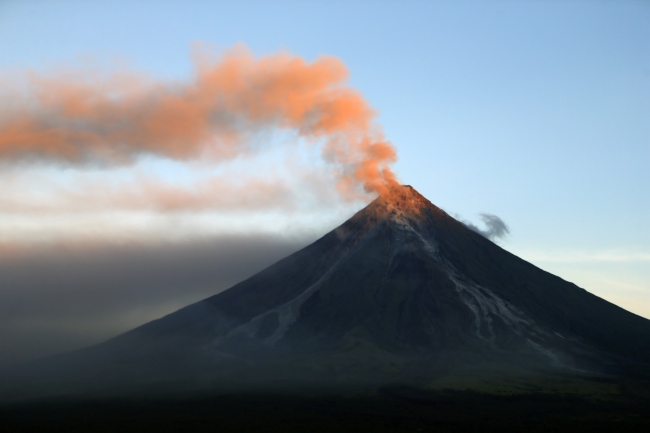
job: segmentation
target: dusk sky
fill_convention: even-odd
[[[242,1],[236,2],[116,1],[0,1],[0,331],[0,365],[98,342],[224,289],[333,229],[377,195],[377,177],[395,175],[452,216],[483,228],[480,213],[497,215],[509,226],[510,234],[496,243],[537,266],[641,316],[650,317],[650,3],[644,1]],[[242,90],[231,84],[225,70],[246,78]],[[301,90],[285,95],[286,83],[301,82]],[[209,126],[194,125],[195,113],[206,118]],[[196,102],[215,95],[220,104]]]

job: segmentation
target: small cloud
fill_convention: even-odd
[[[504,238],[510,233],[509,229],[503,220],[497,216],[492,214],[482,213],[480,216],[486,228],[482,229],[470,222],[464,220],[456,214],[456,217],[471,230],[493,241]]]

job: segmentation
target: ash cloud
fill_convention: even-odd
[[[265,147],[255,140],[266,131],[292,132],[299,139],[322,146],[323,157],[337,177],[337,186],[345,196],[354,197],[361,187],[367,192],[386,193],[397,181],[389,166],[397,160],[396,149],[385,137],[376,119],[377,114],[357,90],[347,85],[348,70],[339,58],[321,55],[314,62],[283,52],[255,58],[242,44],[230,50],[216,54],[209,50],[195,50],[193,57],[194,69],[190,79],[178,81],[162,81],[129,70],[107,71],[68,68],[55,73],[23,72],[0,91],[0,134],[0,161],[38,160],[83,166],[104,165],[108,167],[129,165],[142,156],[154,156],[179,161],[202,159],[218,165],[246,155],[255,154]]]
[[[471,230],[493,241],[504,238],[510,233],[509,229],[503,220],[497,216],[492,214],[482,213],[480,217],[486,227],[483,230],[469,221],[459,220]]]
[[[223,236],[210,240],[152,245],[134,244],[123,245],[61,244],[26,248],[21,245],[0,247],[0,363],[0,367],[97,343],[222,291],[304,246],[311,239],[289,239],[265,235],[243,235],[239,236]]]

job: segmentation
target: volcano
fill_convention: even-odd
[[[398,186],[388,195],[381,196],[333,231],[308,246],[225,291],[93,347],[36,362],[13,371],[11,383],[21,379],[20,392],[44,393],[89,392],[126,393],[144,389],[285,389],[293,387],[360,388],[399,383],[425,385],[442,377],[496,371],[580,375],[624,375],[647,374],[650,358],[650,321],[624,310],[509,253],[439,209],[410,186]]]

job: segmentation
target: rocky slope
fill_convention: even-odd
[[[131,392],[147,389],[213,389],[317,387],[336,388],[375,386],[390,383],[426,384],[444,375],[501,371],[574,374],[646,374],[650,363],[650,322],[591,294],[516,257],[444,213],[408,185],[376,200],[319,240],[226,291],[94,347],[31,364],[11,373],[14,393],[21,378],[20,393]]]

